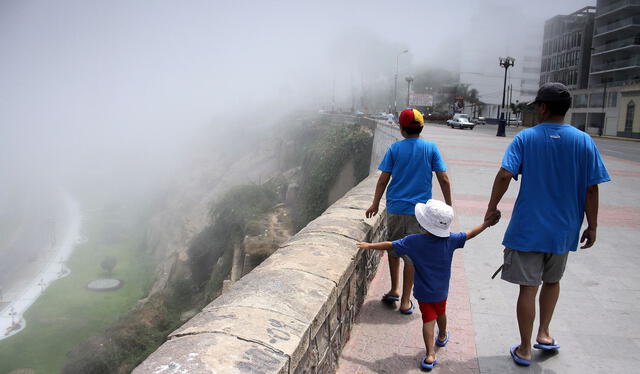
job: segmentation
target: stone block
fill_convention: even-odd
[[[245,276],[231,287],[228,292],[223,294],[203,309],[206,312],[222,307],[255,307],[279,313],[299,320],[304,323],[309,323],[317,319],[323,320],[328,313],[328,308],[335,303],[335,283],[326,279],[303,271],[291,270],[286,271],[269,269],[261,265]]]
[[[312,343],[317,350],[318,354],[319,362],[322,361],[330,347],[330,338],[328,322],[329,321],[325,321],[321,326],[314,338],[312,339]]]
[[[353,251],[354,254],[359,251],[355,245],[358,241],[335,233],[323,232],[309,232],[307,233],[298,233],[292,237],[279,247],[282,248],[292,245],[302,243],[306,245],[311,245],[333,247],[341,248],[346,251]]]
[[[303,234],[315,232],[318,233],[335,233],[359,241],[365,240],[371,228],[371,226],[365,223],[363,219],[353,219],[342,213],[338,213],[334,214],[324,214],[310,223],[299,232]]]
[[[200,313],[170,335],[169,339],[178,338],[182,336],[209,333],[220,333],[238,337],[243,340],[257,342],[281,352],[290,357],[291,366],[295,367],[307,350],[309,345],[309,324],[305,324],[294,318],[283,315],[279,313],[262,309],[245,307],[227,306]]]
[[[131,373],[136,374],[170,374],[187,373],[210,374],[289,374],[289,358],[284,354],[253,342],[242,340],[230,335],[214,333],[205,333],[196,335],[174,338],[165,343]]]
[[[314,243],[316,242],[300,240],[293,243],[279,250],[267,259],[263,264],[266,268],[273,270],[281,270],[284,272],[294,269],[309,273],[326,279],[334,282],[339,289],[343,287],[347,280],[347,275],[353,272],[354,264],[354,258],[358,255],[358,250],[355,246],[355,242],[348,248],[329,242],[325,245]]]

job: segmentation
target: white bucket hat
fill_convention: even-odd
[[[453,209],[442,201],[430,199],[426,203],[418,203],[415,207],[415,215],[420,225],[426,230],[432,234],[439,237],[449,237],[451,233],[449,229],[454,216]]]

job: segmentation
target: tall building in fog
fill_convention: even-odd
[[[593,18],[592,42],[590,46],[582,43],[579,55],[590,55],[588,86],[584,86],[584,80],[580,79],[574,84],[563,77],[554,80],[568,82],[573,89],[573,104],[567,117],[574,126],[595,135],[603,135],[640,138],[640,0],[597,0],[596,12]],[[545,49],[543,51],[541,83],[545,74]]]
[[[589,81],[589,72],[592,40],[596,7],[588,6],[568,15],[558,15],[545,22],[544,30],[540,76],[540,84],[548,82],[561,82],[567,85],[570,89],[587,88]]]

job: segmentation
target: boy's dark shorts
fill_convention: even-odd
[[[387,213],[386,217],[387,237],[387,241],[393,241],[401,239],[410,234],[425,234],[428,232],[423,228],[421,227],[414,215],[395,214]],[[411,260],[407,255],[400,256],[392,249],[388,251],[390,256],[396,257],[400,257],[407,263],[413,265]]]
[[[556,283],[560,281],[563,275],[565,269],[568,256],[568,252],[561,254],[555,254],[540,252],[523,252],[508,248],[504,248],[504,260],[501,278],[511,283],[528,286],[539,286],[542,282],[549,283]]]

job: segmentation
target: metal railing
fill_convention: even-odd
[[[595,73],[610,70],[628,67],[633,67],[637,66],[640,67],[640,56],[630,58],[594,65],[592,65],[591,69],[591,73]]]
[[[640,38],[631,37],[633,38],[629,38],[597,46],[593,47],[593,54],[601,53],[607,51],[616,49],[633,45],[640,45]]]
[[[629,17],[613,23],[602,26],[596,27],[595,37],[601,34],[630,25],[640,25],[640,16],[632,16],[634,17]]]
[[[597,17],[599,17],[614,10],[625,7],[625,6],[634,5],[640,5],[640,0],[622,0],[610,4],[606,6],[602,6],[597,9]]]

